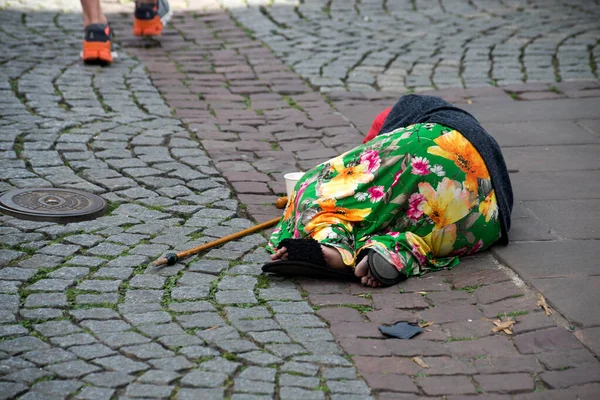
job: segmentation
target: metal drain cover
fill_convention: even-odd
[[[42,188],[18,189],[6,192],[0,196],[0,212],[13,216],[20,219],[64,223],[75,222],[94,219],[104,214],[106,210],[107,202],[101,197],[93,194],[71,189]]]

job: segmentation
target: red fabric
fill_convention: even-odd
[[[363,141],[363,143],[366,143],[375,137],[376,137],[379,132],[392,108],[386,109],[377,115],[373,122],[371,127],[367,135]]]

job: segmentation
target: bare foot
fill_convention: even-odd
[[[355,275],[361,279],[361,283],[367,286],[372,287],[377,287],[381,286],[380,282],[373,276],[368,266],[367,257],[363,257],[361,261],[356,265],[355,270]]]
[[[271,259],[273,262],[278,261],[284,261],[288,259],[287,248],[285,247],[281,247],[281,248],[276,250],[271,256]]]
[[[321,245],[321,247],[327,266],[333,269],[342,270],[348,268],[350,268],[343,263],[342,257],[339,251],[333,247]]]

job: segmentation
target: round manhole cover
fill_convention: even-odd
[[[20,219],[66,223],[94,219],[104,214],[107,204],[104,199],[96,195],[76,190],[68,189],[42,188],[40,189],[18,189],[7,192],[0,196],[0,212],[11,215]]]

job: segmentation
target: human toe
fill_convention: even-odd
[[[367,276],[369,282],[369,286],[373,287],[377,287],[381,284],[380,283],[373,274],[369,271],[368,275]]]
[[[365,256],[358,264],[357,264],[354,271],[355,275],[356,276],[360,278],[365,277],[369,273],[369,269],[367,261]]]

